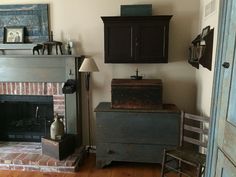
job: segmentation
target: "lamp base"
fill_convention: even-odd
[[[88,155],[91,153],[96,153],[96,146],[88,146],[90,145],[86,146],[86,151]]]

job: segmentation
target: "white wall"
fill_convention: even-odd
[[[41,0],[21,0],[16,3],[46,3],[50,4],[50,14],[51,28],[55,34],[54,39],[66,41],[70,38],[75,44],[73,50],[80,54],[83,54],[94,58],[98,65],[100,72],[92,74],[92,110],[102,101],[111,101],[111,82],[112,78],[127,78],[134,73],[137,66],[144,78],[157,78],[163,80],[163,97],[164,103],[175,103],[179,108],[190,112],[194,112],[196,107],[196,89],[197,87],[195,75],[196,70],[187,63],[188,55],[188,47],[192,39],[199,31],[199,0],[130,0],[128,1],[122,0]],[[104,64],[104,47],[103,23],[100,16],[115,16],[119,15],[120,7],[121,4],[137,4],[140,3],[149,3],[153,5],[153,15],[173,15],[170,24],[169,51],[169,64]],[[83,120],[83,125],[84,143],[87,143],[87,134],[86,111],[84,111]],[[1,4],[15,4],[16,0],[0,0]],[[92,117],[93,129],[92,133],[95,137],[94,128],[95,116],[93,113]],[[86,110],[85,102],[83,102],[83,108]]]
[[[212,72],[207,69],[200,66],[199,70],[196,71],[197,87],[197,111],[201,114],[206,116],[210,116],[211,99],[212,95],[212,90],[213,80],[215,61],[216,50],[217,38],[218,25],[219,7],[219,0],[201,0],[200,7],[200,19],[201,29],[209,25],[214,29],[213,49],[212,56]],[[208,3],[212,2],[211,1],[215,3],[215,9],[212,13],[207,16],[205,16],[205,7]],[[201,30],[198,32],[201,33]]]

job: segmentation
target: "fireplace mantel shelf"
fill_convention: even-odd
[[[16,54],[18,55],[0,55],[0,60],[4,58],[28,58],[32,59],[36,58],[34,59],[41,58],[50,58],[48,59],[53,58],[59,58],[57,59],[63,58],[61,59],[70,58],[79,58],[82,56],[78,55],[20,55]]]
[[[68,79],[72,79],[76,74],[75,66],[80,62],[81,57],[72,55],[0,55],[0,82],[64,82]]]
[[[0,44],[0,50],[32,50],[33,48],[34,47],[38,44],[36,43],[26,43],[22,44]]]

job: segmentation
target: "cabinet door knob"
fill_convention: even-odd
[[[225,62],[221,65],[225,68],[229,68],[230,64],[229,62]]]
[[[139,45],[138,38],[136,38],[135,41],[135,46],[138,46]]]

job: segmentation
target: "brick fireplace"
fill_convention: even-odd
[[[81,134],[81,121],[80,98],[80,76],[78,72],[78,68],[81,62],[81,57],[61,55],[56,56],[54,55],[2,55],[0,58],[0,90],[1,94],[28,95],[53,95],[54,111],[55,111],[65,116],[66,132],[72,134]],[[62,85],[69,79],[75,79],[77,86],[77,92],[70,94],[62,94]],[[64,100],[64,105],[62,100],[62,99]]]
[[[2,125],[1,119],[6,118],[1,112],[6,112],[3,114],[10,114],[18,117],[17,121],[12,121],[15,127],[22,125],[22,122],[33,122],[33,125],[37,125],[41,122],[46,122],[47,130],[49,127],[53,118],[53,114],[57,113],[64,117],[65,128],[67,133],[75,135],[77,148],[74,154],[61,161],[52,158],[41,154],[41,144],[36,142],[38,138],[28,141],[36,141],[27,143],[19,140],[24,135],[18,135],[18,139],[16,138],[15,143],[11,141],[12,134],[8,135],[9,139],[6,141],[0,137],[0,169],[34,170],[41,171],[73,172],[78,168],[78,164],[80,163],[84,149],[81,145],[82,141],[82,135],[80,101],[80,77],[78,72],[78,68],[81,62],[81,57],[69,56],[53,56],[9,55],[1,55],[0,60],[0,107],[7,102],[11,105],[5,107],[10,111],[0,111],[0,120]],[[63,94],[62,91],[63,84],[69,79],[75,79],[77,83],[77,92],[70,94]],[[28,107],[31,112],[24,113],[28,117],[32,117],[26,120],[22,120],[23,110],[28,110]],[[19,116],[14,115],[18,112],[22,114]],[[23,129],[27,129],[27,125],[25,125]],[[12,110],[12,108],[16,108],[16,110]],[[50,113],[46,116],[46,112]],[[40,132],[48,132],[49,130]],[[39,132],[39,138],[41,136]]]
[[[1,123],[0,127],[0,140],[9,141],[25,141],[40,142],[42,137],[49,136],[50,128],[50,124],[52,123],[54,115],[52,114],[59,114],[59,116],[64,117],[65,115],[65,97],[62,91],[63,83],[55,83],[41,82],[37,83],[23,82],[2,82],[0,85],[0,119]]]

